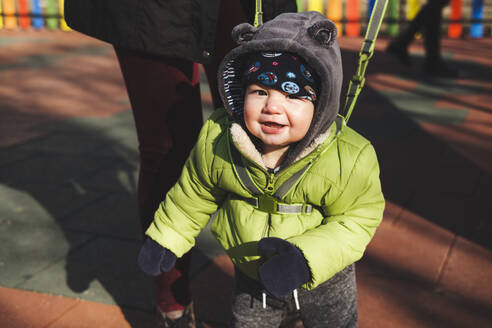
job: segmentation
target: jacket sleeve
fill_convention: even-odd
[[[175,185],[171,188],[155,213],[153,221],[145,234],[162,246],[172,251],[176,256],[180,257],[191,249],[195,243],[195,239],[208,222],[212,214],[216,211],[224,196],[224,192],[218,188],[212,180],[211,169],[213,158],[213,137],[210,132],[219,130],[213,114],[211,118],[206,122],[200,133],[197,143],[191,152],[185,164],[180,177]]]
[[[379,177],[379,167],[374,149],[369,143],[361,151],[351,171],[344,188],[334,194],[332,190],[324,196],[323,210],[325,217],[321,225],[300,235],[287,239],[302,251],[308,263],[311,273],[311,280],[304,287],[308,289],[312,289],[324,282],[343,269],[361,258],[376,229],[381,222],[385,203],[381,188]]]

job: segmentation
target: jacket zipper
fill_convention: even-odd
[[[272,194],[273,192],[273,182],[275,175],[275,173],[273,173],[267,172],[267,183],[266,187],[267,191],[266,193],[268,194]]]
[[[273,181],[275,177],[275,173],[273,173],[267,172],[267,178],[266,193],[271,195],[272,194],[273,194],[274,185]],[[263,233],[263,237],[269,237],[270,235],[271,219],[271,215],[272,214],[268,213],[268,219]]]
[[[262,238],[264,237],[268,237],[269,233],[270,219],[271,221],[270,214],[268,214],[268,218],[266,222],[265,223],[264,230],[263,228]]]

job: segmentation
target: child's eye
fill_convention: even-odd
[[[289,94],[287,97],[290,99],[301,99],[303,98],[299,98],[299,97],[295,95]]]
[[[259,89],[255,89],[257,90],[253,90],[253,93],[259,95],[267,95],[266,91]]]
[[[298,96],[289,94],[288,97],[290,99],[302,101],[312,101],[309,97],[303,96]]]

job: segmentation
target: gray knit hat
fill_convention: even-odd
[[[233,29],[232,37],[239,45],[226,55],[219,67],[218,74],[219,92],[225,107],[228,112],[237,122],[242,123],[243,117],[244,93],[242,78],[248,56],[253,53],[275,51],[291,53],[303,59],[311,68],[319,79],[317,83],[319,88],[313,120],[306,136],[293,147],[289,151],[284,163],[290,163],[321,134],[327,131],[335,119],[339,109],[340,95],[343,77],[340,50],[336,39],[337,31],[334,23],[316,11],[296,13],[284,13],[269,21],[257,28],[247,23],[240,24]]]

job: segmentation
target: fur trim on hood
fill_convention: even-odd
[[[333,22],[327,19],[317,11],[296,13],[286,13],[280,15],[257,28],[247,23],[240,24],[233,29],[232,36],[239,46],[230,51],[225,57],[219,67],[218,74],[219,92],[225,107],[231,117],[245,129],[243,120],[244,91],[242,82],[245,60],[248,54],[256,52],[276,51],[292,53],[302,58],[314,70],[320,81],[320,91],[315,106],[314,116],[309,129],[305,137],[290,148],[282,167],[288,166],[306,154],[307,149],[313,150],[319,141],[317,137],[325,134],[335,119],[339,111],[341,86],[343,77],[340,50],[336,39],[337,30]]]

